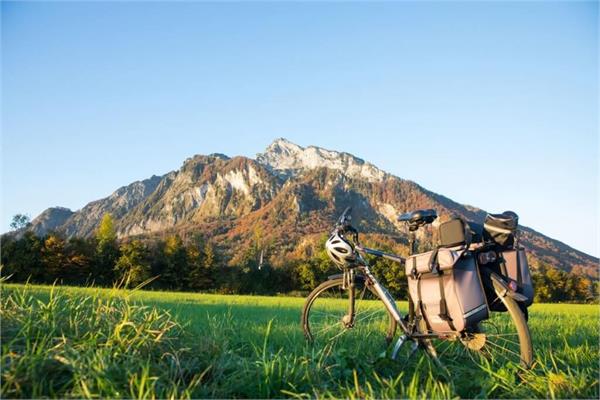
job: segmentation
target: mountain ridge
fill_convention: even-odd
[[[398,214],[418,208],[435,208],[440,215],[457,214],[469,220],[481,223],[487,212],[474,206],[460,204],[449,198],[426,189],[415,182],[392,175],[351,154],[312,146],[303,147],[279,137],[254,159],[241,156],[230,157],[222,154],[198,155],[187,158],[179,169],[121,187],[107,197],[93,201],[77,211],[50,207],[33,220],[30,228],[39,236],[51,231],[60,231],[68,237],[93,235],[103,215],[109,212],[114,218],[118,236],[122,238],[157,234],[184,229],[209,232],[224,243],[233,259],[239,256],[234,243],[248,243],[256,229],[262,229],[281,252],[292,252],[294,247],[289,244],[299,242],[302,235],[315,235],[328,231],[338,211],[346,205],[353,205],[358,215],[362,215],[361,228],[373,235],[402,236],[401,227],[396,220]],[[537,261],[549,263],[567,271],[573,271],[597,278],[598,259],[527,227],[522,227],[523,242]]]

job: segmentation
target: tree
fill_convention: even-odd
[[[299,289],[312,290],[319,284],[327,279],[331,275],[340,273],[339,269],[331,260],[324,249],[324,246],[320,246],[321,250],[312,257],[296,265],[295,271],[296,279],[299,284]]]
[[[12,221],[10,224],[11,229],[15,231],[20,229],[27,228],[31,225],[30,218],[28,215],[22,214],[17,214],[13,216]]]
[[[376,258],[371,261],[371,270],[375,275],[381,279],[381,283],[385,286],[394,297],[400,299],[406,299],[408,296],[408,284],[404,269],[402,264],[391,261],[381,258]]]
[[[180,290],[186,287],[186,273],[188,269],[187,261],[187,252],[180,237],[176,235],[168,236],[165,242],[164,251],[166,262],[162,279],[164,284],[171,289]]]
[[[204,258],[203,263],[205,268],[210,269],[215,269],[217,260],[217,256],[215,250],[213,246],[210,242],[207,242],[204,247]]]
[[[49,234],[44,241],[44,245],[42,249],[42,259],[45,269],[46,282],[51,282],[57,279],[64,278],[67,273],[68,265],[68,258],[65,252],[65,240],[61,237],[55,234]]]
[[[190,288],[197,290],[204,290],[214,288],[215,276],[216,267],[215,269],[215,253],[212,244],[207,243],[202,246],[202,242],[198,242],[189,248],[187,254],[189,269],[189,278],[188,283]]]
[[[67,243],[66,247],[66,251],[68,259],[69,271],[69,280],[73,283],[83,284],[87,282],[89,283],[90,278],[93,278],[92,273],[92,266],[95,254],[95,241],[93,240],[81,238],[70,238]]]
[[[97,275],[100,280],[106,284],[112,283],[114,276],[114,267],[120,255],[118,246],[116,240],[116,234],[112,217],[108,212],[103,217],[96,233],[97,246],[96,251],[96,259]]]
[[[115,271],[119,279],[124,279],[130,286],[136,286],[150,278],[151,270],[149,263],[147,261],[147,249],[143,242],[137,240],[131,241],[133,242],[123,244],[120,248],[121,255],[117,261],[115,267]]]
[[[1,263],[6,269],[2,271],[2,275],[9,276],[12,281],[23,282],[29,279],[33,282],[44,282],[44,269],[41,257],[41,250],[43,246],[43,241],[32,232],[27,230],[21,239],[15,240],[7,236],[2,237]]]
[[[116,241],[117,236],[114,227],[114,222],[111,213],[105,213],[101,221],[98,229],[96,235],[97,241],[98,239],[99,244],[107,242],[112,242]]]

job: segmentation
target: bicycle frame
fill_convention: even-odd
[[[344,281],[349,280],[354,280],[355,273],[353,269],[356,269],[362,273],[367,280],[366,284],[372,287],[381,299],[388,311],[400,326],[406,336],[414,339],[439,338],[443,335],[432,333],[423,333],[415,332],[414,322],[410,318],[407,324],[397,307],[394,298],[389,292],[377,279],[370,270],[368,263],[361,255],[358,265],[354,268],[344,271]],[[396,255],[383,252],[379,250],[358,246],[355,247],[359,254],[368,254],[377,257],[388,259],[395,262],[403,264],[405,259]],[[353,323],[354,313],[354,285],[351,283],[349,299],[350,303],[348,316],[351,316],[351,324]]]
[[[404,334],[398,341],[395,347],[395,353],[406,339],[433,339],[448,338],[452,336],[460,336],[460,332],[444,332],[443,334],[433,333],[421,333],[417,331],[414,322],[414,315],[409,310],[409,319],[407,323],[402,316],[396,305],[395,300],[386,288],[381,284],[370,270],[368,262],[362,257],[362,253],[390,260],[397,263],[404,264],[406,260],[399,256],[381,251],[356,245],[355,248],[359,254],[357,266],[345,270],[343,275],[345,283],[350,290],[349,300],[350,302],[348,315],[350,318],[349,325],[353,325],[354,321],[354,308],[355,294],[354,289],[355,269],[361,272],[366,279],[365,284],[373,288],[383,302],[385,307],[400,326]],[[509,296],[518,301],[522,301],[524,297],[513,290],[499,277],[493,273],[491,277],[495,291],[499,297]]]

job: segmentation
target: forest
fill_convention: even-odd
[[[204,292],[227,294],[291,294],[304,295],[330,276],[339,272],[323,250],[302,259],[291,257],[275,267],[262,259],[260,246],[248,246],[234,264],[219,251],[219,247],[199,233],[185,239],[175,234],[167,236],[163,239],[142,239],[120,240],[116,236],[112,217],[106,213],[94,237],[88,238],[67,238],[56,232],[40,237],[25,229],[21,235],[3,235],[1,257],[2,275],[11,282],[22,282],[86,286],[123,286],[132,287],[143,286],[147,289],[158,290]],[[599,284],[581,275],[566,272],[540,262],[533,274],[536,302],[572,302],[589,303],[598,301]],[[403,268],[398,264],[382,259],[373,259],[371,270],[397,299],[407,298],[407,286]]]

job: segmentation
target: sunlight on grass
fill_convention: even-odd
[[[2,398],[29,397],[125,398],[272,397],[311,398],[315,397],[374,398],[451,398],[455,397],[514,398],[598,398],[598,306],[578,305],[534,305],[530,310],[530,325],[534,342],[535,364],[532,370],[516,373],[510,368],[487,368],[471,364],[454,366],[449,376],[438,368],[426,357],[419,354],[414,358],[395,361],[378,357],[384,347],[369,338],[368,332],[350,342],[338,342],[322,347],[307,345],[300,329],[301,298],[247,296],[228,296],[188,293],[173,293],[3,284],[1,289],[2,345]],[[333,300],[330,307],[345,307]],[[406,310],[406,303],[398,303],[401,309]]]

